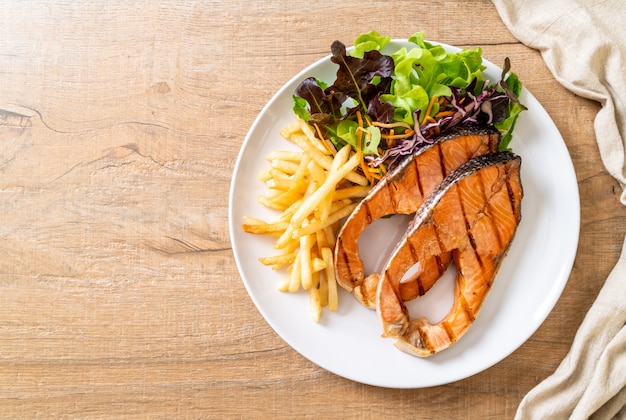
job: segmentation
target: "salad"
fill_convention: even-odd
[[[423,32],[417,32],[407,40],[416,47],[408,49],[403,47],[387,56],[381,52],[392,38],[372,31],[358,36],[349,51],[341,41],[334,41],[331,46],[331,61],[339,66],[334,83],[330,85],[316,78],[307,78],[298,85],[293,95],[295,114],[311,126],[317,136],[335,151],[348,144],[360,158],[360,170],[373,186],[401,157],[411,154],[451,127],[466,124],[482,124],[493,125],[502,133],[501,150],[508,150],[517,118],[526,107],[518,101],[522,85],[515,73],[511,72],[509,58],[505,59],[500,81],[493,82],[484,78],[481,48],[467,49],[456,52],[447,52],[442,46],[425,41]]]

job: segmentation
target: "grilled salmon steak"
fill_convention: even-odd
[[[366,227],[378,219],[391,214],[413,214],[422,204],[425,199],[443,181],[444,177],[470,159],[474,157],[497,151],[500,140],[500,133],[492,127],[472,126],[468,127],[457,127],[434,139],[433,143],[426,146],[404,160],[385,175],[359,204],[348,218],[339,232],[335,248],[336,276],[338,283],[345,289],[351,292],[365,306],[375,309],[375,296],[379,275],[375,274],[365,277],[364,266],[359,254],[358,239]],[[423,265],[431,267],[426,272],[432,274],[429,280],[425,274],[420,284],[412,281],[404,282],[401,286],[402,301],[411,300],[425,293],[445,270],[450,260],[450,255],[442,254],[423,261]]]
[[[432,355],[450,346],[464,334],[474,321],[493,282],[502,260],[508,250],[521,218],[520,205],[523,193],[520,177],[521,158],[510,152],[497,152],[473,158],[448,175],[418,209],[402,240],[395,247],[382,271],[376,294],[376,309],[383,328],[383,336],[397,338],[397,347],[406,352],[421,357]],[[403,277],[411,269],[415,271],[416,281],[420,281],[420,277],[432,277],[430,261],[450,253],[456,268],[454,302],[448,314],[439,322],[431,323],[425,318],[411,319],[401,292]]]

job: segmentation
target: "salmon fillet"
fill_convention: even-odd
[[[345,289],[351,292],[365,306],[375,309],[375,295],[379,277],[376,273],[366,277],[363,263],[359,254],[358,240],[363,231],[373,222],[385,216],[396,214],[404,214],[409,215],[415,213],[432,191],[437,188],[445,176],[473,157],[497,151],[500,140],[500,133],[493,127],[471,126],[469,127],[457,127],[443,135],[435,138],[433,143],[419,150],[388,172],[359,204],[345,222],[338,235],[335,249],[336,275],[338,283]],[[424,268],[428,266],[427,272],[432,276],[425,275],[417,281],[405,281],[401,286],[402,300],[408,301],[424,294],[446,269],[451,259],[448,254],[442,254],[423,261]]]
[[[421,206],[402,240],[396,245],[381,274],[376,296],[376,309],[383,328],[383,336],[397,338],[397,347],[408,353],[422,357],[431,355],[449,347],[464,334],[476,318],[495,277],[502,260],[509,248],[521,218],[520,206],[523,193],[520,176],[521,158],[509,152],[498,152],[474,158],[462,165],[445,178]],[[417,276],[428,275],[428,265],[422,267],[422,263],[445,254],[450,254],[456,267],[455,296],[451,311],[439,322],[432,324],[425,318],[411,319],[401,292],[401,279],[408,270],[417,264]]]

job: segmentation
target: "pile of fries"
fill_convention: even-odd
[[[287,276],[279,287],[280,291],[296,292],[302,289],[309,291],[311,316],[315,323],[319,321],[323,307],[327,306],[329,311],[336,311],[338,307],[338,295],[333,252],[340,221],[349,215],[370,189],[369,181],[358,171],[362,156],[352,151],[349,145],[338,151],[315,136],[308,124],[300,120],[281,130],[281,136],[296,145],[301,151],[275,151],[266,156],[271,168],[262,172],[258,178],[267,185],[267,192],[257,199],[265,206],[280,212],[277,217],[269,222],[245,216],[243,226],[244,232],[271,235],[277,238],[273,247],[279,251],[277,255],[259,258],[259,262],[276,270],[287,267]]]

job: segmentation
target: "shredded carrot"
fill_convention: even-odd
[[[447,116],[451,116],[454,115],[455,112],[451,110],[447,111],[442,111],[438,112],[435,116],[435,118],[442,118]]]
[[[403,127],[410,130],[412,128],[409,124],[404,122],[386,123],[382,123],[374,121],[371,125],[377,126],[383,128],[387,128],[392,129],[398,127]]]
[[[334,157],[336,155],[337,151],[335,147],[330,140],[326,139],[323,141],[326,147],[331,153]]]
[[[357,111],[356,115],[357,117],[358,126],[357,135],[357,144],[359,144],[359,149],[361,148],[361,144],[363,131],[364,130],[363,119],[360,111]]]
[[[329,143],[323,136],[320,129],[318,124],[314,122],[314,126],[316,130],[318,136],[328,151],[328,152],[334,156],[337,153],[334,147],[330,147],[328,143]]]
[[[414,135],[414,131],[412,129],[411,131],[399,134],[381,134],[381,138],[388,140],[408,138]]]
[[[359,165],[364,175],[370,184],[373,185],[374,183],[373,179],[369,173],[367,166],[365,162],[362,148],[363,134],[370,135],[363,126],[363,119],[360,111],[357,111],[357,117],[358,127],[356,131],[357,137],[357,158],[359,162]]]
[[[370,175],[373,179],[380,180],[381,178],[382,177],[377,168],[369,168],[368,172],[370,172]]]
[[[434,118],[431,116],[430,115],[426,115],[424,119],[423,123],[430,122],[434,122],[432,123],[436,122]]]
[[[368,114],[365,114],[365,119],[369,127],[369,125],[374,125],[373,121],[370,119]]]
[[[425,118],[429,117],[430,115],[435,102],[436,102],[438,97],[435,94],[431,99],[428,106],[425,114]]]
[[[388,135],[390,136],[387,138],[385,138],[387,146],[387,149],[393,148],[394,147],[396,142],[395,141],[394,134],[395,136],[395,130],[392,128],[391,128]]]
[[[363,153],[360,149],[357,153],[360,166],[363,173],[366,178],[370,184],[371,186],[374,183],[371,174],[370,174],[367,166],[363,158]]]
[[[356,132],[360,134],[365,134],[366,136],[370,134],[369,133],[365,128],[361,127],[357,127]]]

